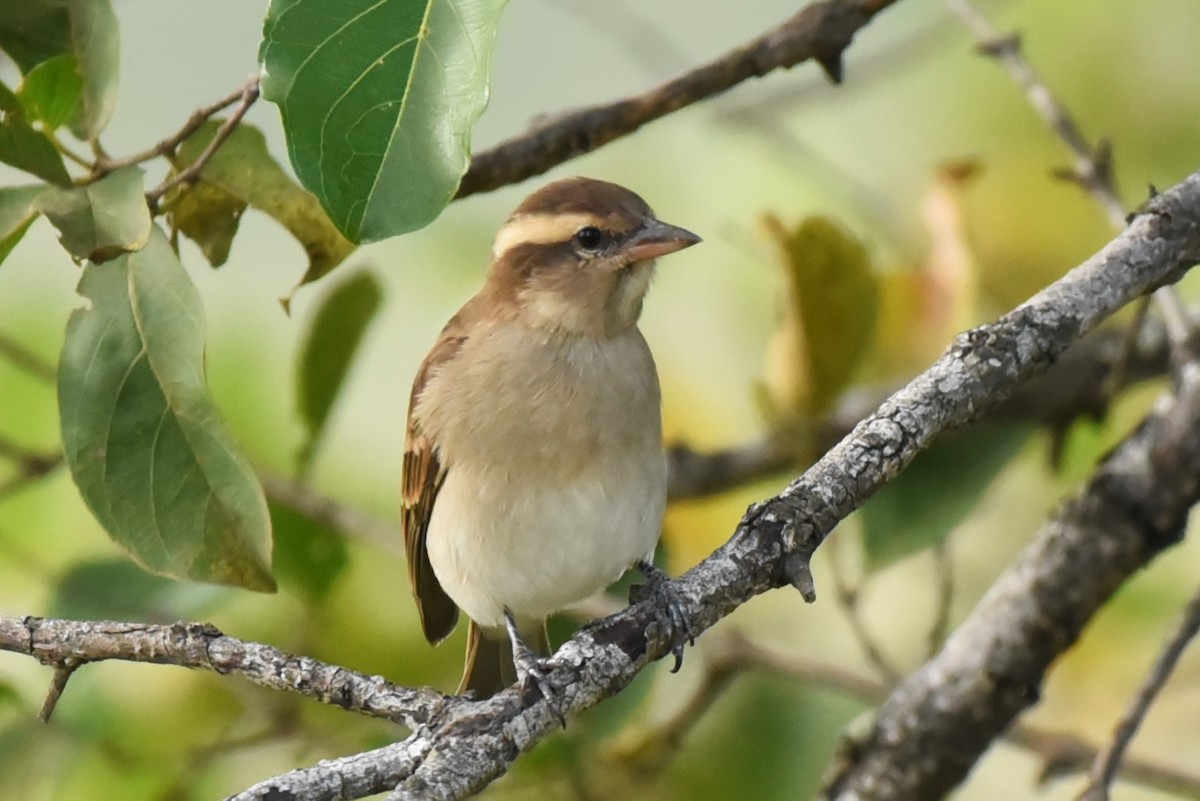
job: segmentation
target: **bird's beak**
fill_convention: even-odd
[[[630,263],[649,260],[678,251],[702,241],[700,237],[689,231],[657,220],[651,219],[625,242],[621,250]]]

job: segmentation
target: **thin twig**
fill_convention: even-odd
[[[937,575],[937,590],[936,613],[928,635],[926,660],[936,654],[945,642],[950,626],[950,616],[955,587],[953,563],[949,541],[942,539],[931,549],[934,560],[934,569]]]
[[[255,79],[247,84],[240,92],[240,101],[228,118],[224,120],[209,143],[194,161],[158,186],[146,192],[147,202],[152,210],[157,206],[158,201],[164,194],[178,186],[186,185],[194,182],[206,165],[233,132],[249,109],[258,99],[260,90],[259,81]]]
[[[0,499],[8,496],[26,485],[43,477],[58,467],[63,461],[63,453],[51,453],[32,451],[0,435],[0,458],[16,463],[17,472],[0,483]]]
[[[56,373],[54,367],[32,351],[11,338],[5,334],[0,334],[0,358],[5,359],[32,376],[52,386],[56,381]]]
[[[257,96],[260,78],[256,75],[250,79],[242,86],[222,99],[194,111],[187,121],[178,131],[147,149],[118,159],[110,159],[98,153],[96,161],[88,180],[96,180],[118,169],[173,154],[180,144],[193,134],[214,115],[240,100],[244,103],[248,92],[253,92]]]
[[[66,659],[54,672],[50,688],[37,717],[44,723],[49,721],[64,691],[69,680],[81,664],[77,659]]]
[[[1003,35],[970,0],[945,0],[948,6],[975,36],[983,53],[997,59],[1024,90],[1033,107],[1074,156],[1075,162],[1071,170],[1060,174],[1070,178],[1088,191],[1105,211],[1114,231],[1121,231],[1127,223],[1127,209],[1116,192],[1111,146],[1105,141],[1100,141],[1095,147],[1091,146],[1070,114],[1022,54],[1019,35]],[[1191,333],[1191,327],[1178,297],[1170,287],[1163,287],[1154,293],[1153,298],[1167,328],[1168,335],[1175,348],[1180,350],[1187,347]]]
[[[1092,767],[1088,786],[1080,796],[1081,801],[1105,801],[1109,795],[1109,788],[1118,774],[1123,756],[1154,701],[1166,683],[1174,668],[1187,646],[1200,630],[1200,592],[1197,592],[1186,607],[1183,616],[1176,629],[1166,643],[1130,706],[1121,719],[1115,731],[1111,743],[1097,755]]]
[[[398,524],[389,522],[353,506],[333,499],[309,485],[272,472],[259,471],[259,478],[268,497],[293,508],[310,518],[343,534],[354,537],[377,547],[399,553],[403,548],[403,536]]]
[[[811,3],[777,27],[715,59],[642,94],[548,118],[525,133],[475,155],[455,195],[459,198],[523,181],[575,157],[591,152],[656,120],[721,93],[745,81],[779,69],[791,68],[807,60],[816,60],[833,80],[841,80],[843,53],[859,29],[898,0],[821,0]]]
[[[851,631],[862,650],[868,662],[878,675],[889,685],[893,685],[899,680],[901,673],[883,653],[882,648],[868,628],[860,610],[860,596],[863,584],[852,584],[842,560],[845,539],[835,538],[826,543],[826,549],[829,556],[829,573],[833,584],[835,599],[847,616]]]

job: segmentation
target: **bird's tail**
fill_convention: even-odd
[[[470,619],[468,627],[468,634],[464,673],[458,689],[459,695],[470,690],[477,700],[487,699],[517,681],[512,644],[504,628],[483,628]],[[528,646],[541,656],[547,656],[551,653],[544,619],[540,621],[523,621],[518,624],[518,631]]]

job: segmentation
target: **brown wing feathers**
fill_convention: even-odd
[[[429,642],[436,644],[450,634],[457,621],[459,610],[440,585],[430,563],[426,547],[426,536],[433,507],[446,474],[446,467],[439,462],[434,443],[422,432],[413,415],[417,400],[435,368],[457,355],[466,337],[458,333],[461,329],[457,316],[449,322],[435,346],[418,371],[411,394],[406,431],[406,448],[403,463],[402,497],[403,505],[401,519],[405,541],[410,583],[418,608],[424,633]]]

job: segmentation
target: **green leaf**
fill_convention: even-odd
[[[35,208],[35,201],[46,188],[43,184],[30,186],[4,187],[0,188],[0,264],[5,260],[36,218],[38,213]]]
[[[66,54],[71,54],[81,87],[80,103],[75,106],[75,113],[70,121],[73,132],[82,139],[92,139],[105,127],[115,106],[119,55],[119,34],[116,17],[108,0],[0,0],[0,48],[7,52],[23,73],[27,74],[44,61]]]
[[[68,50],[70,37],[69,3],[62,0],[0,0],[0,48],[8,54],[24,74],[43,61]]]
[[[271,591],[275,587],[269,571],[271,536],[266,504],[254,473],[226,429],[208,394],[203,375],[204,322],[200,298],[162,232],[155,228],[143,250],[85,268],[79,289],[91,305],[72,314],[59,367],[59,404],[66,458],[74,479],[90,509],[112,538],[148,570],[165,575]]]
[[[767,383],[776,409],[814,417],[826,412],[853,380],[872,343],[879,302],[878,282],[865,246],[836,222],[824,217],[810,217],[790,229],[773,216],[765,220],[768,232],[779,247],[785,280],[784,307],[779,329],[771,347]]]
[[[325,597],[349,564],[348,548],[344,539],[339,533],[313,520],[287,505],[272,500],[269,507],[275,536],[274,563],[280,586],[309,602],[316,602]]]
[[[352,240],[365,243],[421,228],[431,222],[451,200],[468,165],[471,129],[486,104],[488,71],[497,20],[505,0],[271,0],[259,56],[263,68],[262,97],[280,106],[291,162],[302,183],[316,195],[341,231]]]
[[[101,262],[142,248],[150,235],[151,219],[143,192],[142,169],[132,166],[114,171],[98,181],[70,189],[49,188],[38,199],[35,205],[60,232],[60,241],[74,259]]]
[[[71,119],[82,99],[83,85],[74,55],[68,53],[48,59],[35,67],[26,74],[17,93],[28,115],[42,122],[46,129],[53,131]]]
[[[82,140],[93,140],[106,126],[115,107],[118,84],[119,46],[119,31],[116,17],[108,0],[73,0],[70,4],[71,32],[71,50],[77,63],[83,88],[82,101],[76,114],[70,122],[71,131]]]
[[[6,86],[0,83],[0,162],[4,163],[55,184],[66,186],[70,184],[70,178],[60,154],[48,137],[43,133],[34,129],[24,118],[24,108],[17,96]]]
[[[104,619],[166,623],[182,619],[192,619],[207,613],[226,595],[217,587],[182,583],[149,573],[123,557],[88,561],[75,564],[56,582],[50,602],[49,615],[71,619]]]
[[[1020,450],[1033,429],[1031,425],[982,423],[951,435],[921,455],[895,479],[880,489],[860,510],[867,570],[879,570],[902,558],[942,542],[972,512],[994,477]]]
[[[257,128],[243,124],[238,126],[202,170],[201,178],[192,189],[181,191],[170,199],[168,206],[180,231],[198,243],[214,266],[223,263],[244,208],[248,205],[266,213],[286,227],[303,246],[309,258],[309,266],[301,283],[313,281],[330,271],[353,251],[355,246],[340,234],[311,193],[296,184],[270,156],[263,134]],[[195,161],[212,139],[220,124],[220,120],[211,120],[179,147],[177,166],[180,170]]]
[[[382,290],[373,274],[361,271],[327,293],[316,311],[300,351],[297,394],[300,414],[308,432],[308,439],[302,449],[298,460],[302,470],[310,464],[329,416],[367,329],[382,302]]]

